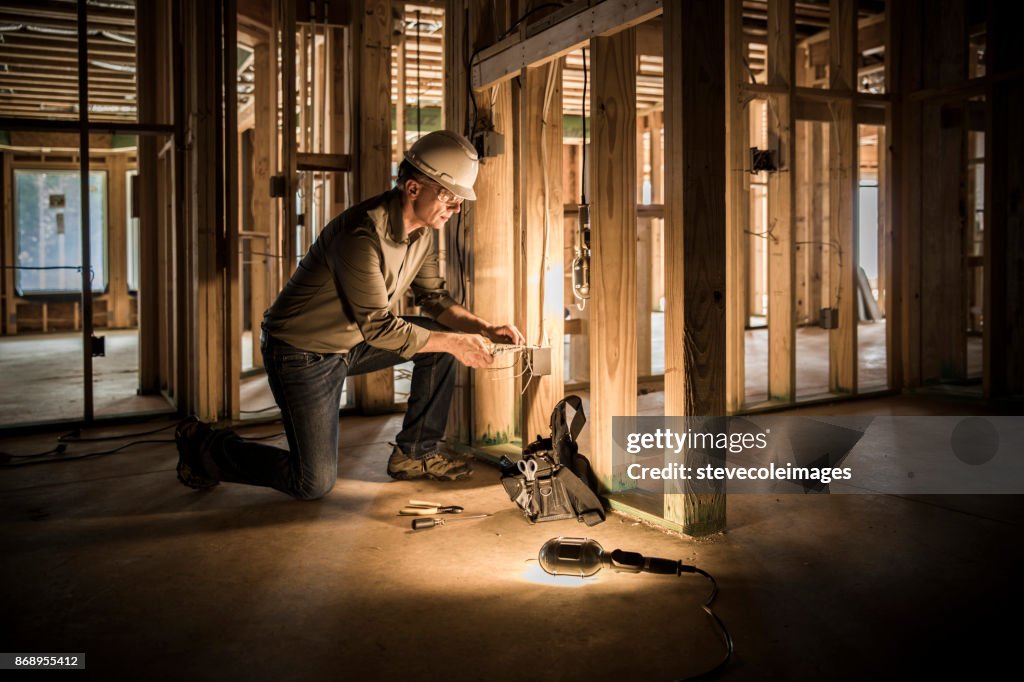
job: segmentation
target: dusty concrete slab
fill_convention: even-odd
[[[523,520],[499,487],[497,469],[479,462],[473,479],[453,484],[392,482],[384,472],[389,440],[401,417],[345,418],[338,485],[318,503],[295,502],[274,491],[225,484],[209,492],[189,491],[175,482],[173,444],[158,444],[108,457],[3,471],[0,525],[3,541],[3,608],[12,623],[5,650],[87,652],[88,676],[98,679],[522,680],[672,680],[713,666],[723,647],[700,605],[709,589],[702,577],[634,576],[603,571],[589,581],[552,581],[539,570],[535,557],[541,544],[554,535],[589,535],[609,549],[619,547],[695,563],[716,576],[721,592],[715,608],[736,639],[737,657],[721,680],[899,679],[964,668],[977,680],[1008,653],[1013,631],[997,624],[1015,620],[1024,601],[1015,568],[1022,562],[1020,498],[909,499],[891,496],[734,496],[729,499],[729,531],[703,541],[674,535],[616,514],[592,530],[569,520],[532,526]],[[394,513],[411,498],[455,503],[491,517],[415,533]],[[46,435],[2,443],[1,451],[45,445]]]

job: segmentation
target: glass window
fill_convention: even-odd
[[[81,266],[81,218],[80,177],[78,171],[43,171],[15,170],[15,249],[17,260],[16,287],[20,294],[76,292],[81,291],[81,275],[75,270]],[[94,292],[102,292],[107,285],[105,236],[106,218],[106,172],[90,171],[90,237],[92,268],[92,288]]]

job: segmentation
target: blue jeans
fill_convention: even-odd
[[[210,445],[211,472],[224,481],[271,487],[299,499],[318,499],[333,489],[337,476],[339,439],[339,402],[346,377],[372,372],[406,362],[399,354],[375,348],[364,342],[342,354],[307,352],[278,340],[264,332],[261,347],[268,380],[284,424],[289,446],[287,450],[243,439],[232,432],[223,432]],[[414,356],[411,389],[402,429],[395,440],[409,457],[421,458],[433,451],[444,434],[455,378],[455,358],[447,353],[419,353]],[[402,316],[405,320],[431,330],[450,331],[445,327],[427,317]]]

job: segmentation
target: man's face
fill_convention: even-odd
[[[437,230],[441,229],[451,216],[459,212],[463,200],[439,185],[431,182],[412,182],[416,192],[412,195],[412,208],[418,220]]]

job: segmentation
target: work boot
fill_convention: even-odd
[[[195,489],[207,489],[216,486],[219,482],[216,478],[210,475],[203,463],[202,447],[212,432],[210,425],[199,421],[195,416],[190,416],[179,423],[175,431],[175,441],[179,456],[177,471],[178,480],[185,486]]]
[[[470,476],[472,472],[469,462],[455,460],[440,452],[434,451],[421,458],[409,458],[396,444],[388,462],[387,471],[388,475],[397,480],[427,479],[452,481]]]

